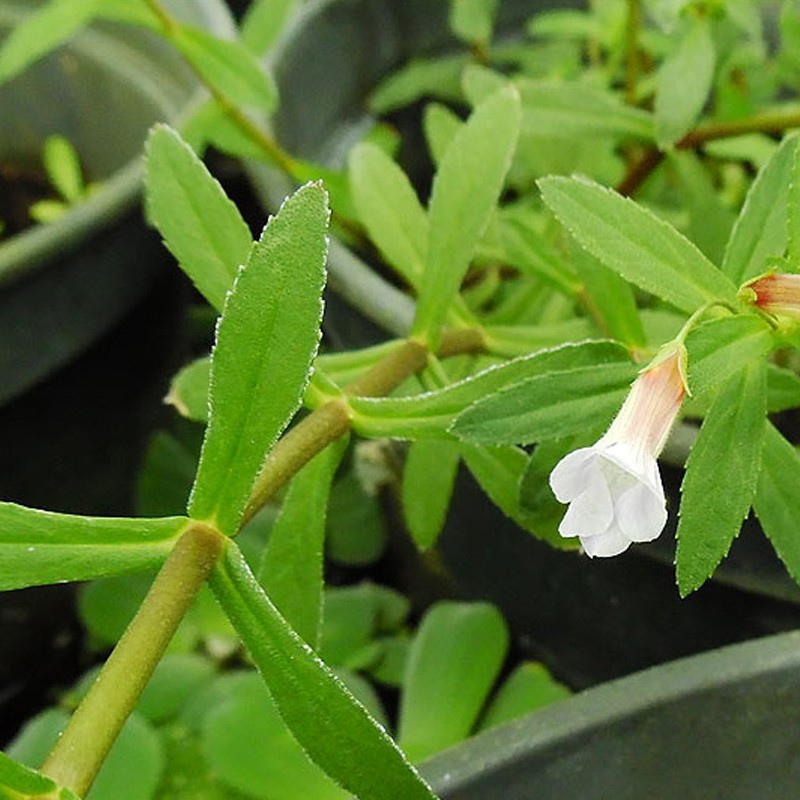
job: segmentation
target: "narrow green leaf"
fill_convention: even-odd
[[[146,211],[151,224],[158,228],[167,246],[198,289],[217,310],[221,312],[227,292],[231,289],[237,271],[247,259],[252,243],[250,232],[235,205],[228,199],[219,183],[212,177],[199,158],[175,131],[164,125],[158,125],[152,131],[146,144]]]
[[[498,92],[480,104],[454,138],[435,176],[429,206],[429,237],[426,261],[413,328],[414,334],[426,336],[435,347],[448,309],[457,295],[461,282],[498,201],[517,141],[520,115],[519,96],[514,88],[508,87]]]
[[[759,460],[764,434],[766,407],[766,379],[765,362],[759,361],[745,366],[725,382],[706,416],[688,459],[681,489],[680,519],[677,534],[676,574],[680,593],[684,597],[701,586],[711,575],[727,553],[749,510],[756,490]]]
[[[249,50],[257,55],[264,54],[280,35],[285,25],[300,4],[298,0],[255,0],[248,4],[241,26],[241,33],[242,41]]]
[[[787,212],[790,181],[786,177],[792,174],[800,140],[796,134],[785,138],[766,165],[761,169],[750,187],[744,204],[727,243],[722,268],[724,272],[732,281],[739,284],[766,271],[769,257],[782,257],[787,245]]]
[[[431,440],[422,440],[411,443],[407,454],[403,472],[402,491],[402,503],[404,519],[409,532],[417,547],[424,549],[432,547],[441,533],[449,506],[460,457],[460,450],[457,443]]]
[[[687,210],[689,215],[688,236],[713,263],[721,263],[736,217],[734,213],[722,200],[705,163],[694,152],[673,150],[669,154],[669,160],[674,167],[682,186]]]
[[[800,271],[800,148],[795,144],[791,169],[791,176],[787,194],[787,260],[792,264],[795,271]]]
[[[234,542],[230,541],[211,578],[211,586],[218,600],[236,628],[267,685],[279,712],[294,736],[314,762],[342,786],[362,800],[384,800],[388,797],[406,800],[436,800],[434,795],[383,728],[376,723],[343,685],[288,626],[256,582]]]
[[[249,50],[238,41],[220,39],[204,30],[187,25],[181,25],[168,32],[170,40],[210,86],[236,105],[254,108],[267,113],[274,111],[277,104],[277,89],[272,79]]]
[[[636,367],[631,363],[592,365],[593,366],[550,373],[526,379],[475,402],[456,418],[450,429],[453,434],[468,442],[494,445],[507,444],[527,444],[576,434],[586,427],[593,427],[611,419],[622,403],[636,374]]]
[[[479,730],[483,731],[569,697],[571,693],[567,687],[556,681],[542,664],[531,662],[524,662],[517,667],[499,688],[481,720]]]
[[[212,357],[209,423],[189,507],[191,517],[212,521],[222,532],[231,535],[236,532],[253,483],[268,451],[298,408],[319,342],[327,240],[328,209],[326,192],[319,184],[307,184],[285,201],[278,214],[269,221],[237,279],[223,312]]]
[[[472,61],[468,54],[457,54],[450,56],[439,56],[428,58],[416,58],[401,68],[393,72],[377,86],[368,99],[369,110],[378,116],[385,115],[399,108],[405,107],[426,96],[431,96],[446,101],[463,101],[461,89],[461,76],[463,68]]]
[[[482,46],[488,44],[491,38],[498,4],[498,0],[450,0],[450,26],[454,34],[467,44],[476,44]]]
[[[691,129],[702,111],[712,87],[716,55],[708,17],[695,15],[676,50],[667,56],[658,72],[655,101],[655,120],[658,144],[663,148],[668,147]]]
[[[75,203],[80,199],[85,190],[83,175],[78,154],[71,142],[61,135],[55,134],[47,137],[44,143],[42,156],[45,169],[49,180],[66,202]]]
[[[744,365],[764,357],[772,347],[773,341],[769,325],[754,316],[743,315],[712,320],[702,324],[692,330],[686,340],[688,356],[688,382],[690,391],[697,397],[716,387]]]
[[[345,440],[326,448],[306,465],[292,480],[280,513],[273,526],[258,574],[259,580],[282,615],[300,636],[312,647],[317,647],[322,613],[324,535],[328,503],[333,477],[344,453]]]
[[[458,131],[464,124],[460,117],[447,106],[439,103],[432,102],[426,105],[423,116],[423,127],[428,148],[434,164],[438,166],[442,161],[447,150]]]
[[[7,81],[24,70],[33,63],[68,40],[94,17],[105,0],[51,0],[26,16],[24,21],[13,27],[0,49],[0,83]]]
[[[110,575],[117,575],[146,569],[161,564],[188,523],[187,519],[179,517],[156,519],[86,517],[35,510],[11,503],[0,503],[0,591],[34,585],[81,580]]]
[[[761,466],[754,503],[754,509],[763,529],[781,560],[794,580],[800,584],[800,538],[798,534],[798,520],[800,516],[800,455],[794,445],[787,441],[771,423],[766,423],[761,458]]]
[[[485,493],[504,514],[525,528],[519,504],[519,491],[521,478],[526,468],[528,457],[524,450],[512,446],[494,447],[461,443],[461,450],[465,463]]]
[[[494,606],[484,603],[440,602],[430,609],[421,622],[409,654],[401,698],[398,728],[398,742],[413,761],[420,761],[464,739],[470,734],[498,674],[508,648],[509,636],[505,621]]]
[[[514,83],[518,87],[522,101],[522,131],[529,136],[579,140],[589,137],[593,139],[604,137],[630,137],[645,141],[652,141],[654,137],[653,116],[649,113],[624,104],[615,96],[606,90],[581,83],[564,81],[556,82],[519,78]]]
[[[56,789],[56,783],[51,779],[28,767],[17,762],[4,753],[0,751],[0,787],[5,787],[24,794],[41,795]]]
[[[183,367],[172,378],[169,391],[163,401],[171,405],[183,416],[198,422],[207,422],[209,410],[209,388],[211,364],[210,356],[203,356]]]
[[[390,265],[414,288],[418,288],[424,269],[428,240],[428,219],[412,185],[403,171],[385,152],[375,145],[363,141],[353,149],[349,157],[349,173],[350,187],[357,212],[370,237]]]
[[[394,398],[350,398],[349,403],[354,413],[353,428],[370,436],[391,436],[399,438],[448,437],[447,431],[454,420],[467,406],[497,391],[531,377],[547,373],[589,367],[629,363],[629,352],[617,343],[606,341],[588,341],[567,344],[514,359],[499,366],[492,367],[444,388],[417,396]]]
[[[772,363],[767,363],[767,383],[768,413],[774,413],[795,408],[800,406],[800,377],[791,369],[780,367]]]
[[[548,177],[538,181],[544,200],[561,222],[580,244],[607,266],[632,283],[690,314],[709,301],[720,300],[736,303],[737,286],[724,275],[690,242],[668,224],[641,206],[609,189],[583,178]]]
[[[623,343],[632,348],[643,348],[646,343],[646,337],[634,294],[631,286],[616,273],[608,268],[587,251],[581,250],[574,254],[574,261],[585,286],[583,297],[588,309],[596,319],[604,334]]]

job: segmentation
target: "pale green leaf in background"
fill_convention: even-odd
[[[632,283],[690,314],[708,302],[719,300],[736,304],[738,287],[712,264],[694,245],[671,226],[641,206],[609,189],[583,178],[548,177],[538,181],[544,200],[565,227],[581,245],[607,266]]]
[[[273,526],[257,575],[259,580],[282,615],[298,634],[312,647],[317,647],[322,613],[324,536],[329,495],[335,472],[343,455],[346,441],[342,440],[327,447],[298,472],[292,480],[278,517]]]
[[[614,95],[604,89],[577,82],[552,82],[519,77],[513,83],[518,87],[522,101],[522,130],[525,135],[566,139],[628,137],[644,141],[652,141],[654,137],[653,117],[650,113],[624,104]]]
[[[351,152],[349,158],[349,176],[351,192],[358,216],[372,240],[388,263],[414,288],[418,288],[423,274],[428,242],[428,221],[426,213],[405,173],[386,153],[373,143],[359,143]]]
[[[459,438],[469,442],[493,445],[508,444],[528,444],[571,435],[610,420],[622,404],[637,371],[635,364],[624,363],[596,365],[550,373],[528,378],[475,402],[456,418],[450,429]]]
[[[402,486],[402,505],[405,522],[412,539],[420,549],[426,549],[433,546],[442,530],[450,503],[460,457],[460,446],[454,442],[431,440],[422,440],[411,443],[404,464]]]
[[[183,367],[172,378],[169,391],[165,398],[165,402],[173,406],[177,412],[188,419],[199,422],[207,422],[209,411],[209,388],[211,361],[210,356],[203,356]]]
[[[175,131],[164,125],[154,127],[148,139],[146,149],[146,210],[150,222],[157,227],[167,246],[198,289],[217,310],[221,311],[227,294],[241,265],[246,261],[252,245],[252,237],[236,206],[229,200],[221,186],[210,174],[199,158]]]
[[[554,679],[543,664],[531,662],[522,662],[501,685],[492,699],[490,704],[480,721],[479,730],[485,730],[569,697],[571,693],[568,688]]]
[[[169,32],[169,37],[174,45],[213,89],[234,104],[268,113],[274,111],[278,103],[277,89],[271,76],[246,47],[237,41],[220,39],[204,30],[186,25],[179,25]]]
[[[4,40],[0,53],[0,83],[7,81],[23,71],[34,62],[70,39],[96,15],[106,0],[51,0],[28,15],[24,21],[12,28],[11,34]]]
[[[800,516],[800,455],[797,450],[771,423],[767,423],[764,435],[760,469],[754,503],[754,510],[764,532],[772,544],[777,554],[794,580],[800,583],[800,538],[797,533]]]
[[[676,573],[680,593],[684,597],[701,586],[711,575],[727,553],[749,511],[756,489],[766,414],[766,384],[765,361],[759,360],[745,365],[724,383],[705,418],[689,456],[681,489],[680,519],[677,534]]]
[[[280,35],[291,16],[301,5],[302,0],[255,0],[248,5],[241,24],[241,38],[244,45],[257,56],[264,54]]]
[[[420,761],[466,738],[476,723],[507,653],[509,636],[505,621],[497,609],[488,603],[441,602],[431,607],[422,620],[410,650],[402,691],[398,725],[398,742],[412,761]]]
[[[689,131],[694,125],[706,103],[712,87],[716,55],[709,19],[705,16],[695,15],[675,50],[667,56],[658,72],[655,101],[655,120],[658,144],[662,148],[668,147]]]
[[[61,135],[55,134],[47,137],[44,143],[42,155],[45,170],[49,180],[64,200],[70,203],[75,203],[80,199],[85,190],[83,175],[78,154],[71,142]]]
[[[212,357],[209,423],[189,507],[192,517],[213,522],[225,535],[236,534],[252,485],[268,451],[298,408],[319,343],[327,242],[328,212],[327,196],[320,184],[307,184],[285,201],[277,215],[271,218],[236,280],[217,329],[217,338]]]
[[[384,729],[377,724],[330,671],[289,627],[263,592],[244,561],[234,542],[230,541],[211,578],[212,589],[240,635],[268,687],[279,712],[294,736],[314,762],[342,786],[362,800],[435,800],[435,796]]]
[[[226,697],[207,712],[202,723],[202,740],[210,768],[228,785],[250,796],[275,800],[298,800],[303,797],[319,800],[345,800],[349,795],[322,772],[308,757],[290,734],[260,676],[254,671],[229,672],[222,680]]]
[[[791,166],[791,176],[787,192],[787,258],[794,272],[800,272],[800,147],[795,139],[795,144],[793,148],[793,158]]]
[[[457,37],[466,43],[484,47],[488,44],[491,39],[499,0],[450,0],[450,27]]]
[[[792,172],[800,140],[796,134],[785,138],[770,160],[758,174],[751,185],[741,211],[732,231],[726,247],[722,269],[734,281],[739,284],[759,275],[767,270],[769,258],[782,256],[787,246],[787,209],[790,181],[786,179]]]
[[[527,465],[528,457],[524,450],[512,446],[494,447],[461,443],[462,456],[466,465],[485,493],[502,512],[524,528],[524,516],[521,512],[519,500],[521,478]]]
[[[423,115],[423,129],[430,154],[435,165],[439,165],[444,157],[447,149],[455,136],[464,123],[458,115],[447,106],[440,103],[433,102],[426,105]]]
[[[156,519],[87,517],[36,510],[11,503],[0,503],[0,591],[22,587],[128,573],[160,565],[169,553],[177,539],[189,523],[188,519],[177,517]]]
[[[0,751],[0,786],[25,794],[38,795],[49,792],[56,788],[55,782],[51,779],[29,767],[19,763],[4,753]]]
[[[414,334],[425,337],[435,348],[449,307],[455,298],[478,243],[497,204],[518,138],[520,112],[518,93],[509,87],[489,97],[472,114],[451,143],[435,176],[429,207],[429,237],[426,261],[413,328]]]

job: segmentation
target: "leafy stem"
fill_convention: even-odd
[[[298,166],[292,156],[248,117],[246,113],[221,92],[202,75],[189,60],[185,60],[200,81],[230,120],[277,166],[292,178],[298,178]],[[174,44],[181,25],[158,0],[146,0],[148,6],[161,25],[164,37]]]
[[[771,113],[758,114],[748,118],[710,123],[695,128],[675,143],[675,149],[682,150],[698,149],[708,142],[750,133],[777,134],[792,128],[800,127],[800,113]],[[630,167],[627,173],[617,187],[619,193],[628,196],[634,194],[649,176],[660,164],[666,153],[654,146],[645,150],[639,158]]]

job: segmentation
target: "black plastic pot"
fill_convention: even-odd
[[[800,728],[800,633],[791,633],[733,646],[658,667],[605,685],[485,733],[430,760],[421,768],[443,800],[644,800],[710,800],[786,800],[797,796],[800,774],[797,733]]]

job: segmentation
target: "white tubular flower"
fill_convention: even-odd
[[[667,522],[665,497],[656,460],[664,445],[686,393],[684,347],[679,345],[661,356],[637,377],[622,407],[606,433],[594,445],[570,452],[557,464],[550,476],[550,485],[557,499],[570,505],[559,527],[560,534],[565,537],[579,537],[584,550],[590,556],[608,557],[620,554],[633,542],[647,542],[658,537]]]

